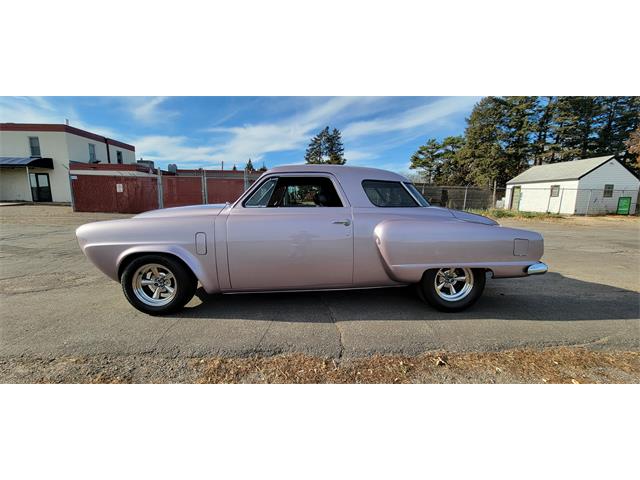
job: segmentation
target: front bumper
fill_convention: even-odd
[[[527,267],[526,272],[527,275],[537,275],[546,273],[548,271],[548,267],[545,263],[539,262],[536,263]]]

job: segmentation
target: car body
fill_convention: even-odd
[[[189,206],[156,210],[137,215],[130,219],[96,222],[79,227],[76,233],[82,251],[102,272],[119,282],[133,260],[151,255],[169,259],[191,279],[183,282],[199,282],[208,294],[265,291],[367,288],[424,283],[425,272],[434,271],[436,285],[440,279],[440,290],[453,292],[457,290],[454,278],[472,275],[478,288],[484,288],[484,271],[496,278],[517,277],[546,272],[546,267],[540,260],[543,254],[543,240],[540,234],[524,230],[501,227],[495,221],[479,215],[430,206],[410,182],[401,175],[379,169],[330,165],[295,165],[274,168],[266,172],[234,204]],[[126,292],[140,300],[164,287],[157,282],[168,275],[147,269],[130,280],[142,288],[142,296],[136,297],[133,287],[122,284]],[[133,305],[149,313],[164,313],[183,306],[169,302],[161,305]],[[435,307],[454,311],[469,305],[448,301]],[[166,288],[154,300],[170,298]]]

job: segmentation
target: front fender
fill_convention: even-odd
[[[208,293],[213,293],[219,291],[219,287],[216,272],[211,273],[207,270],[206,265],[203,265],[203,260],[209,258],[208,256],[195,255],[188,250],[180,246],[172,245],[156,244],[158,245],[143,245],[131,247],[121,252],[116,259],[115,280],[119,281],[120,267],[128,256],[146,253],[149,254],[167,254],[175,256],[184,262],[191,270]]]

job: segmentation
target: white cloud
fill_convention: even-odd
[[[0,122],[27,123],[64,123],[67,114],[72,112],[66,112],[55,109],[52,104],[45,99],[38,97],[0,97]]]
[[[169,99],[166,97],[125,97],[126,107],[132,115],[133,119],[141,123],[149,125],[166,123],[166,122],[179,116],[179,112],[169,110],[162,108],[163,104]]]
[[[272,123],[251,124],[234,127],[216,127],[208,129],[209,132],[229,134],[230,138],[221,144],[218,152],[214,154],[212,159],[219,162],[223,160],[234,163],[244,162],[249,158],[260,161],[266,153],[298,150],[303,151],[312,135],[328,124],[335,124],[335,118],[339,115],[362,113],[363,108],[369,108],[378,99],[369,97],[334,97],[317,104],[302,113],[295,114],[281,121]]]
[[[451,115],[470,111],[473,105],[479,100],[475,97],[450,97],[437,100],[424,105],[412,108],[398,114],[371,120],[354,122],[346,126],[343,130],[343,137],[352,139],[376,134],[412,130],[419,128],[427,127],[431,124],[440,123],[447,120]]]

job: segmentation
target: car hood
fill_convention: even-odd
[[[133,218],[164,218],[186,216],[196,216],[201,215],[205,216],[217,215],[229,204],[207,204],[205,205],[197,205],[159,209],[146,212],[134,216]]]

